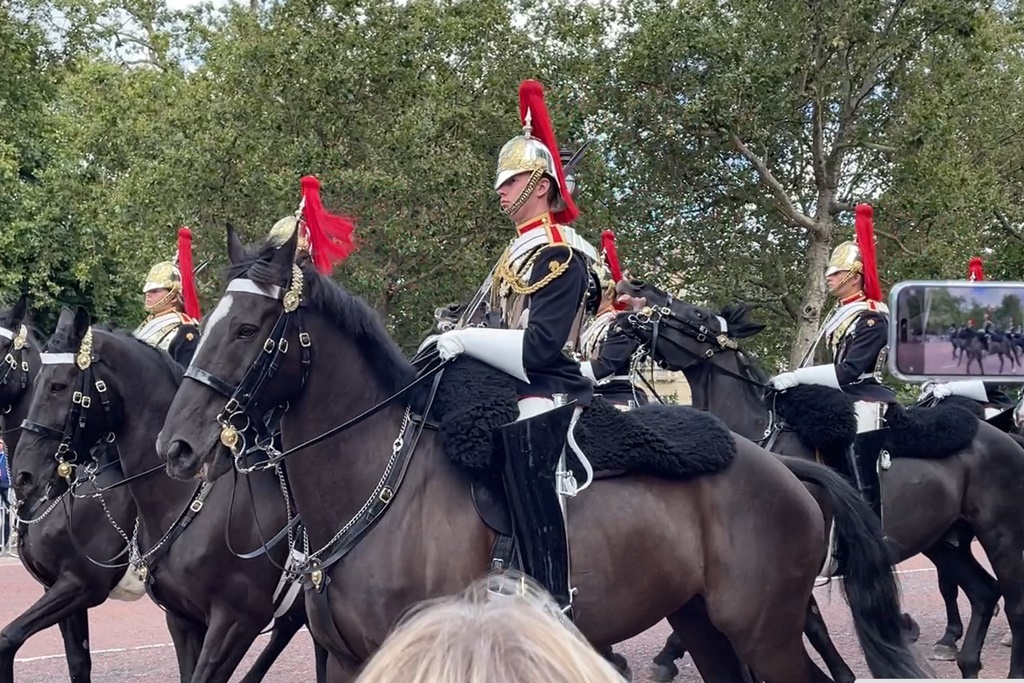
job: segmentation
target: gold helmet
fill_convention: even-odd
[[[355,247],[353,238],[354,226],[352,220],[346,217],[329,213],[322,205],[319,180],[314,176],[303,176],[300,181],[302,196],[298,209],[294,215],[282,218],[273,226],[268,237],[268,243],[278,249],[290,240],[298,229],[296,254],[306,254],[319,272],[329,274],[334,266],[348,257]]]
[[[519,92],[521,121],[523,126],[523,133],[506,142],[499,153],[496,171],[495,190],[512,177],[524,173],[531,173],[531,180],[515,204],[519,204],[529,197],[537,182],[545,175],[549,178],[553,187],[551,207],[556,221],[565,224],[571,223],[579,214],[572,197],[572,188],[566,181],[558,146],[548,115],[541,84],[533,79],[521,82]]]
[[[859,274],[863,272],[863,258],[860,249],[855,241],[845,241],[838,245],[832,252],[825,274],[826,277],[839,272],[848,271],[855,274]]]
[[[284,217],[277,222],[271,230],[268,239],[268,243],[276,248],[283,246],[292,236],[297,228],[301,230],[297,242],[297,252],[309,252],[308,230],[303,222],[297,217],[301,214],[301,208],[296,215]]]
[[[176,304],[181,307],[186,315],[197,320],[202,317],[196,288],[192,263],[192,236],[190,228],[183,226],[178,229],[178,245],[177,252],[172,260],[158,263],[151,267],[146,277],[143,288],[144,295],[156,290],[166,289],[168,293],[152,305],[146,305],[146,309],[152,313],[161,312],[169,305]]]
[[[846,241],[840,244],[833,250],[825,273],[826,277],[839,272],[848,272],[847,279],[859,275],[863,275],[863,291],[866,298],[879,302],[882,297],[881,286],[878,276],[875,252],[875,239],[873,227],[873,208],[867,204],[857,204],[855,211],[855,241]]]
[[[181,277],[180,270],[175,261],[162,261],[152,266],[145,279],[143,290],[144,294],[155,290],[164,289],[176,292],[181,290]]]

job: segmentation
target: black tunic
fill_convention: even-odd
[[[182,324],[177,329],[174,337],[168,347],[168,352],[175,361],[181,365],[187,367],[190,363],[193,356],[198,345],[200,337],[198,326],[193,324]]]
[[[857,314],[855,320],[847,329],[840,343],[834,359],[837,379],[841,390],[859,400],[889,402],[896,402],[896,397],[892,390],[878,382],[874,377],[860,379],[861,375],[874,372],[880,356],[888,344],[888,323],[886,317],[878,311],[865,310]]]
[[[575,400],[582,406],[589,406],[593,393],[591,382],[581,374],[579,363],[562,352],[572,333],[573,324],[587,292],[589,277],[586,257],[578,252],[574,252],[565,271],[539,290],[528,296],[526,306],[529,311],[523,342],[523,366],[530,383],[517,382],[520,397],[536,396],[549,398],[556,393],[567,394],[569,402]],[[531,287],[550,274],[555,261],[563,265],[570,256],[570,247],[563,245],[542,246],[533,264],[528,281]]]

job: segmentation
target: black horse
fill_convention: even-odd
[[[883,524],[895,563],[924,552],[948,581],[961,585],[971,602],[972,616],[957,664],[966,678],[976,676],[981,667],[980,652],[1001,591],[1013,637],[1010,677],[1024,675],[1024,498],[1019,493],[1019,482],[1024,480],[1024,450],[1012,437],[956,406],[940,406],[906,413],[897,405],[888,414],[887,449],[893,460],[880,477]],[[764,327],[748,320],[749,306],[733,306],[719,313],[672,298],[653,285],[637,280],[619,283],[620,291],[646,299],[649,307],[642,315],[621,315],[619,323],[646,344],[653,359],[669,369],[683,371],[691,388],[693,404],[720,416],[735,431],[770,446],[773,451],[840,465],[855,434],[852,399],[828,387],[799,387],[783,394],[768,390],[768,375],[734,342],[760,332]],[[973,559],[968,544],[953,545],[946,541],[965,523],[976,534],[991,562],[999,584]],[[845,421],[851,429],[838,429]],[[786,422],[794,428],[779,429]]]
[[[107,497],[105,509],[97,499],[83,500],[72,512],[67,505],[66,488],[54,492],[52,499],[43,497],[32,483],[16,475],[20,457],[21,423],[26,415],[39,370],[43,340],[28,321],[28,299],[23,295],[13,308],[0,314],[0,348],[4,354],[0,383],[0,425],[8,456],[8,465],[19,506],[17,510],[18,555],[26,570],[47,589],[25,613],[15,619],[0,632],[0,683],[14,683],[14,658],[25,640],[57,623],[62,634],[71,680],[78,683],[91,681],[91,658],[89,650],[88,609],[102,604],[109,596],[129,600],[141,597],[130,589],[114,590],[126,573],[123,560],[127,545],[110,520],[125,528],[135,519],[135,506],[124,490]],[[90,524],[89,536],[72,537],[70,528]],[[90,558],[99,558],[112,566],[102,566]]]
[[[130,558],[152,598],[166,610],[183,682],[219,683],[228,681],[260,631],[272,622],[273,636],[243,681],[258,682],[305,621],[304,601],[296,599],[298,585],[290,594],[292,601],[275,604],[275,594],[291,585],[282,579],[282,567],[289,552],[288,543],[273,543],[268,552],[253,552],[255,559],[242,558],[234,551],[261,549],[286,526],[286,511],[276,479],[268,472],[236,484],[227,479],[213,486],[169,479],[152,445],[184,371],[165,353],[127,334],[92,327],[87,312],[81,308],[73,315],[66,309],[45,349],[25,421],[16,465],[17,477],[29,491],[52,491],[73,481],[72,502],[76,508],[86,495],[130,495],[138,508],[138,519],[130,540]],[[74,534],[86,537],[107,524],[105,519],[78,522]],[[325,679],[326,654],[318,648],[318,679]],[[231,523],[233,504],[253,513]],[[97,450],[93,444],[109,445]]]
[[[421,429],[434,413],[402,398],[417,376],[372,310],[332,281],[293,261],[296,239],[252,258],[229,230],[230,284],[209,320],[205,338],[172,405],[158,443],[177,477],[215,479],[237,465],[227,452],[263,407],[290,404],[282,424],[288,477],[316,554],[307,568],[312,630],[319,641],[330,647],[338,681],[351,681],[402,611],[421,598],[457,591],[490,564],[495,536],[474,507],[468,478],[451,464],[453,438],[486,460],[493,455],[489,428],[515,419],[516,391],[511,378],[500,374],[485,400],[490,419],[471,434],[444,429],[462,413],[441,411],[439,431]],[[784,463],[723,429],[714,417],[679,406],[651,406],[624,413],[596,400],[580,420],[583,447],[600,463],[626,463],[627,475],[594,480],[592,489],[570,501],[570,535],[581,629],[598,650],[630,637],[664,618],[695,640],[694,657],[707,655],[700,670],[735,680],[748,664],[768,683],[809,683],[824,680],[803,647],[802,634],[814,579],[824,559],[827,530],[818,504]],[[813,463],[798,463],[826,483],[835,510],[843,562],[852,563],[844,585],[871,671],[900,671],[895,677],[925,677],[897,630],[898,598],[876,520],[856,508],[865,505],[839,476]],[[685,469],[632,471],[656,453],[690,448],[696,439],[702,441],[700,463],[721,449],[736,450],[728,467],[694,477]],[[462,395],[474,386],[455,375],[447,389],[443,378],[437,391]],[[647,436],[642,443],[624,444],[617,436],[637,429]],[[686,438],[668,438],[660,429],[686,429]],[[666,463],[693,463],[695,456],[666,456]],[[412,411],[423,409],[427,420],[415,420]],[[608,514],[621,506],[629,508],[629,515]],[[480,404],[457,402],[471,413]],[[456,372],[463,358],[444,370]]]

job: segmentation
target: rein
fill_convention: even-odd
[[[688,318],[678,315],[671,307],[674,300],[671,294],[666,294],[666,306],[646,307],[638,312],[629,314],[627,320],[633,330],[650,330],[650,340],[638,339],[647,354],[663,367],[668,367],[664,360],[657,360],[656,352],[659,340],[663,340],[698,363],[706,364],[710,371],[720,373],[765,391],[763,401],[768,412],[768,424],[758,445],[770,450],[786,427],[783,421],[779,420],[774,405],[776,392],[771,384],[756,379],[749,370],[750,366],[738,344],[727,333],[728,326],[726,321],[718,315],[721,332],[716,332],[704,325],[692,322]],[[708,346],[706,351],[699,353],[673,341],[662,334],[662,325],[672,331],[680,333]],[[746,372],[740,374],[710,361],[718,354],[725,351],[733,351]]]
[[[268,456],[267,460],[245,467],[241,461],[245,454],[246,433],[265,421],[266,405],[260,412],[259,392],[276,374],[289,347],[287,336],[294,326],[299,336],[302,375],[299,391],[305,386],[311,363],[312,341],[302,322],[301,311],[305,304],[302,298],[304,277],[300,267],[293,263],[291,280],[287,288],[272,285],[262,286],[251,280],[239,278],[230,282],[225,292],[242,292],[282,301],[283,309],[263,345],[262,351],[252,363],[239,384],[234,385],[199,367],[193,361],[184,376],[198,382],[227,398],[227,402],[216,419],[221,428],[220,441],[234,456],[236,470],[245,474],[260,470],[277,469],[289,516],[287,530],[290,544],[293,521],[285,476],[279,468],[287,457],[308,448],[361,423],[384,410],[430,378],[432,382],[422,419],[414,420],[407,405],[399,433],[392,446],[392,452],[379,482],[358,512],[319,550],[310,553],[308,533],[303,533],[304,549],[302,564],[291,569],[277,567],[288,573],[305,576],[307,584],[319,592],[328,583],[327,570],[349,553],[380,519],[394,497],[403,480],[413,452],[427,424],[427,419],[445,368],[451,360],[439,362],[421,370],[411,382],[364,412],[302,443],[283,451],[276,450],[268,438],[265,443],[256,442]]]

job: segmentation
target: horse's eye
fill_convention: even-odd
[[[68,385],[63,383],[53,382],[50,385],[50,389],[51,393],[56,394],[66,390]]]
[[[244,324],[239,326],[237,337],[240,339],[253,339],[260,329],[257,326],[248,324]]]
[[[695,310],[695,316],[696,318],[701,320],[705,319],[705,315],[703,311],[699,310]]]

